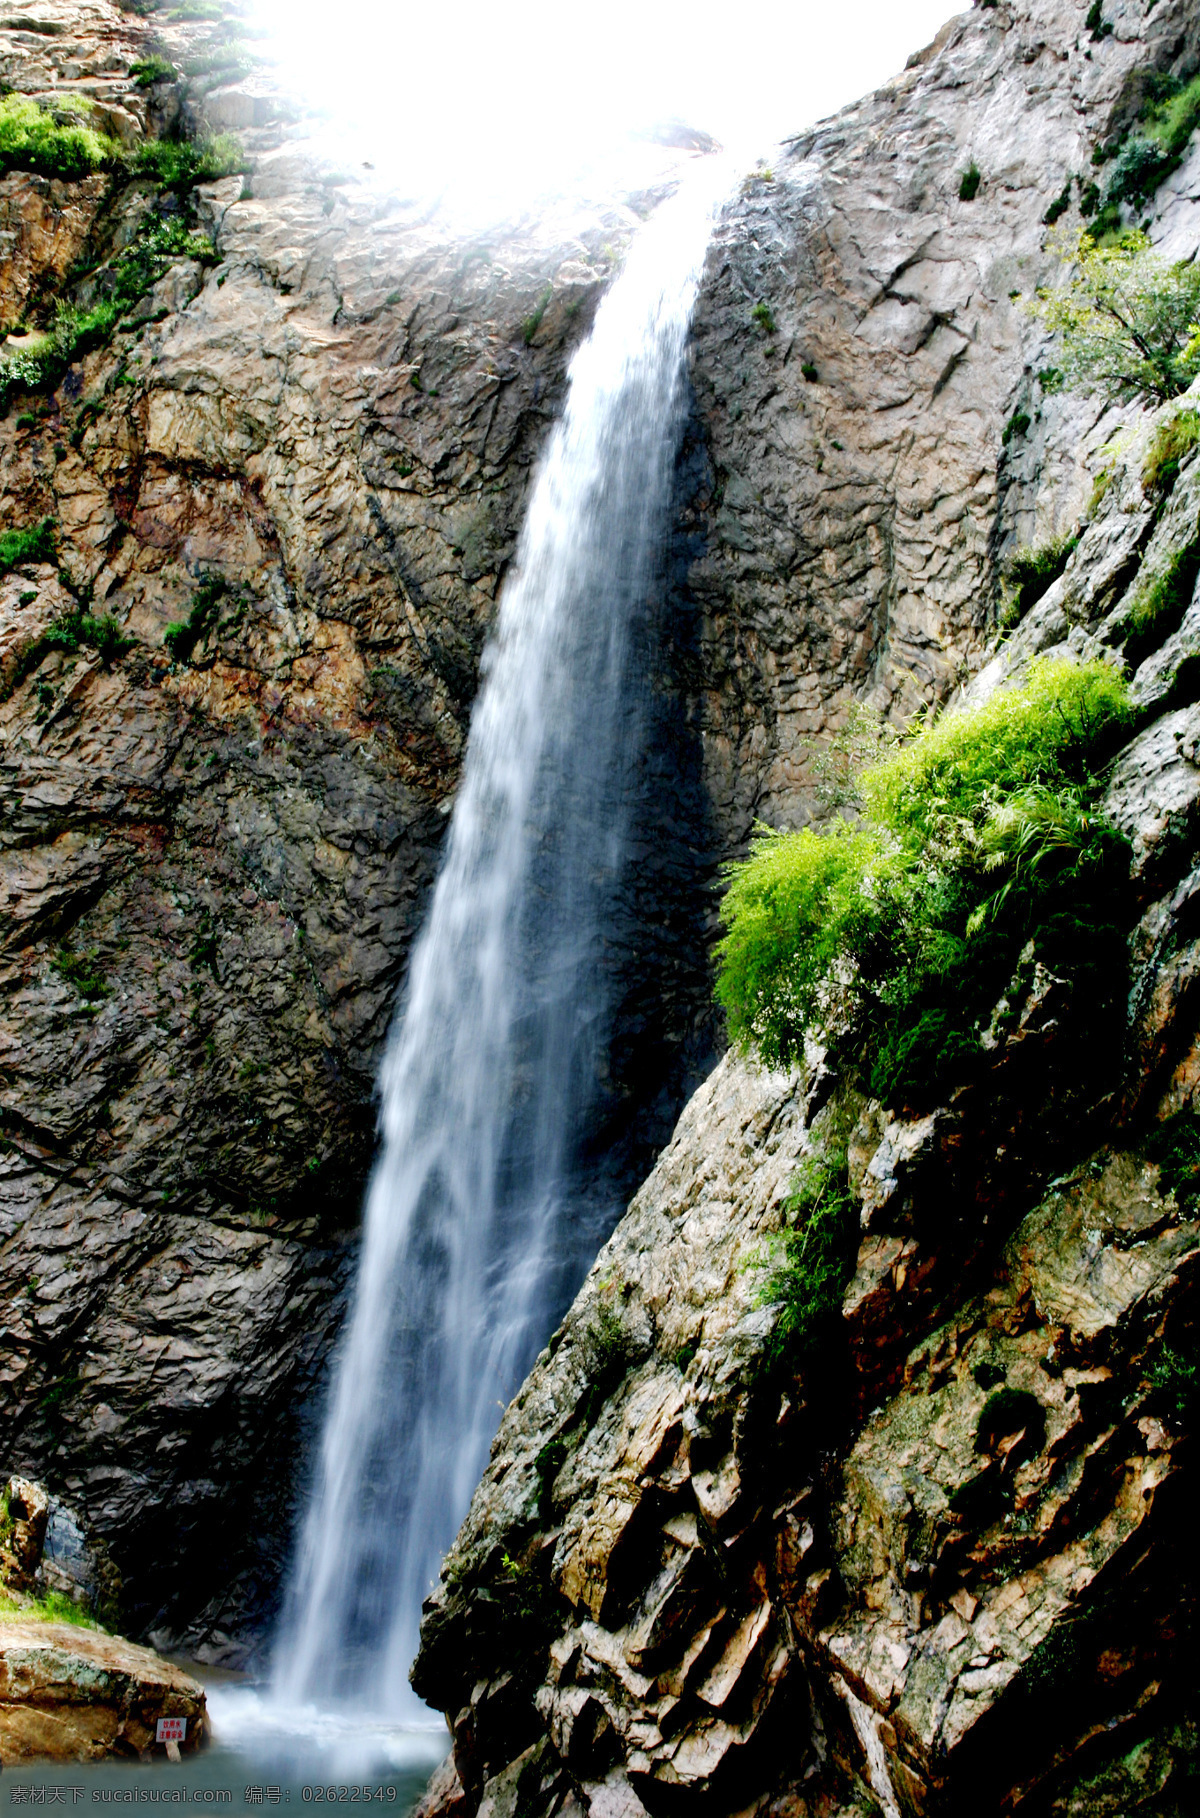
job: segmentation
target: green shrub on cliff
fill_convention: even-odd
[[[53,563],[57,562],[56,539],[56,524],[49,518],[33,526],[0,532],[0,575],[30,564]]]
[[[174,661],[186,664],[190,659],[198,642],[203,638],[210,627],[215,613],[229,591],[229,587],[225,577],[214,571],[201,576],[187,620],[169,623],[164,631],[163,641]]]
[[[1140,575],[1124,619],[1125,634],[1134,646],[1150,634],[1158,641],[1170,633],[1182,618],[1190,602],[1200,570],[1200,536],[1189,544],[1172,552],[1163,565],[1155,571]]]
[[[85,310],[60,299],[49,327],[28,337],[25,344],[0,359],[0,406],[6,406],[12,394],[53,389],[73,363],[107,342],[127,310],[179,261],[185,259],[211,265],[217,257],[212,241],[177,216],[164,220],[153,216],[144,222],[137,236],[106,269],[101,280],[110,291]]]
[[[112,990],[105,980],[97,965],[98,950],[94,948],[81,952],[63,944],[51,959],[50,964],[63,980],[74,988],[85,1001],[92,1003],[112,995]]]
[[[760,1305],[780,1308],[767,1350],[771,1358],[802,1358],[811,1353],[840,1314],[846,1284],[852,1274],[859,1241],[859,1202],[847,1184],[847,1152],[840,1150],[812,1156],[801,1166],[784,1207],[785,1229],[771,1260],[771,1269],[757,1292]]]
[[[1148,446],[1143,465],[1143,493],[1162,504],[1170,494],[1185,458],[1200,442],[1200,413],[1193,409],[1181,409],[1157,427]]]
[[[789,834],[761,828],[749,858],[728,868],[717,990],[733,1041],[774,1065],[793,1063],[808,1036],[837,1045],[874,1097],[911,1103],[938,1092],[965,1073],[979,1054],[988,1019],[1021,964],[1030,974],[1036,959],[1076,981],[1084,1016],[1103,1017],[1119,994],[1125,948],[1118,924],[1128,856],[1124,842],[1097,816],[1098,772],[1131,716],[1126,685],[1108,664],[1040,661],[1022,688],[998,692],[979,708],[944,715],[858,777],[859,820]]]
[[[175,79],[177,73],[174,64],[161,55],[155,54],[133,62],[130,66],[130,73],[139,88],[149,88],[159,81]]]
[[[147,140],[137,150],[132,161],[134,172],[151,176],[163,190],[182,192],[202,183],[249,170],[249,165],[240,142],[233,134],[226,132],[195,141],[160,139]]]
[[[1007,629],[1019,622],[1046,593],[1063,572],[1080,539],[1078,534],[1069,533],[1039,545],[1018,549],[1005,565],[1004,576],[1007,596],[1000,615],[1000,624]]]
[[[1150,197],[1181,161],[1200,120],[1200,74],[1185,82],[1169,78],[1161,82],[1151,100],[1144,107],[1137,127],[1126,137],[1114,159],[1101,207],[1114,218],[1123,203],[1135,206]]]
[[[6,405],[11,394],[53,388],[72,363],[107,341],[121,313],[118,303],[105,299],[86,311],[60,301],[49,329],[28,337],[26,344],[0,361],[0,403]]]
[[[0,99],[0,173],[19,168],[47,176],[75,180],[111,166],[120,155],[119,144],[86,124],[86,107],[76,99],[51,110],[21,94],[9,94]]]
[[[1145,235],[1129,233],[1116,246],[1099,246],[1087,232],[1058,239],[1056,250],[1074,269],[1062,288],[1040,288],[1029,309],[1062,337],[1061,372],[1064,383],[1100,392],[1118,402],[1135,398],[1163,402],[1185,391],[1200,369],[1200,266],[1184,261],[1169,263],[1153,252]]]

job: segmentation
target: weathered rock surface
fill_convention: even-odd
[[[785,146],[743,189],[716,232],[693,335],[697,428],[710,464],[696,503],[701,548],[687,579],[702,616],[698,662],[707,782],[723,828],[743,839],[755,814],[779,825],[801,824],[814,813],[811,766],[820,744],[858,697],[900,715],[947,694],[979,664],[997,604],[1000,562],[1017,548],[1070,529],[1082,514],[1102,448],[1123,420],[1095,397],[1045,390],[1036,374],[1052,365],[1052,349],[1021,303],[1058,272],[1043,216],[1061,192],[1069,195],[1059,231],[1082,224],[1077,205],[1094,147],[1133,118],[1152,70],[1191,66],[1196,53],[1194,8],[1120,0],[1104,9],[1113,31],[1093,43],[1081,7],[1063,0],[1024,0],[960,13],[894,83]],[[1151,231],[1180,258],[1200,248],[1196,151],[1150,206]],[[973,201],[959,199],[960,176],[973,162],[983,176]],[[1028,427],[1004,436],[1018,412]]]
[[[1124,1042],[1103,1055],[1073,1046],[1066,984],[1044,973],[1020,984],[979,1079],[921,1117],[861,1101],[819,1058],[787,1077],[727,1057],[686,1107],[672,1139],[502,1422],[488,1470],[429,1604],[414,1682],[452,1721],[456,1772],[430,1810],[614,1813],[843,1814],[1186,1813],[1196,1770],[1194,1435],[1164,1385],[1193,1349],[1200,1310],[1200,1221],[1154,1160],[1153,1128],[1174,1111],[1200,1112],[1196,602],[1151,617],[1134,611],[1156,578],[1194,560],[1200,521],[1200,461],[1186,459],[1168,495],[1147,488],[1143,464],[1152,432],[1181,406],[1120,411],[1039,387],[1052,350],[1008,296],[1050,276],[1042,215],[1097,141],[1136,110],[1148,69],[1196,67],[1195,9],[1111,7],[1112,34],[1092,40],[1079,7],[988,8],[953,22],[897,85],[799,142],[725,217],[698,318],[694,377],[713,490],[692,500],[707,529],[688,577],[703,605],[701,717],[714,811],[731,844],[756,811],[781,824],[811,815],[809,736],[836,725],[851,694],[890,708],[963,682],[968,702],[1017,677],[1037,654],[1105,656],[1129,674],[1140,717],[1109,775],[1105,811],[1130,839],[1132,984]],[[774,1360],[762,1289],[799,1163],[832,1142],[847,1144],[862,1238],[835,1337],[803,1365]],[[1000,554],[1065,528],[1079,535],[1061,578],[1011,634],[994,635]],[[1200,245],[1190,161],[1155,202],[1151,226],[1179,257]],[[973,157],[985,176],[975,202],[957,202],[956,177]],[[1001,438],[1018,406],[1027,429]]]
[[[179,1754],[194,1752],[208,1739],[208,1723],[204,1689],[185,1672],[143,1647],[106,1634],[60,1623],[0,1621],[0,1753],[6,1766],[38,1761],[91,1762],[114,1755],[164,1759],[167,1745],[155,1741],[157,1722],[164,1717],[184,1720],[184,1739],[174,1746]]]

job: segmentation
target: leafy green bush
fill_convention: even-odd
[[[752,320],[769,335],[777,333],[777,326],[772,311],[767,303],[760,301],[754,305],[751,311]]]
[[[47,518],[37,525],[24,529],[6,531],[0,534],[0,574],[8,573],[13,569],[32,564],[57,562],[57,528],[54,520]]]
[[[1200,1359],[1195,1355],[1186,1355],[1164,1345],[1148,1371],[1148,1378],[1154,1392],[1155,1402],[1167,1419],[1173,1424],[1187,1428],[1193,1425],[1200,1406]]]
[[[1047,208],[1042,218],[1044,225],[1053,226],[1070,207],[1071,186],[1071,179],[1068,178],[1062,190]]]
[[[104,300],[85,311],[60,300],[50,328],[32,339],[28,346],[0,360],[0,401],[6,404],[12,393],[53,388],[73,362],[104,343],[109,337],[122,311],[113,301]]]
[[[1037,959],[1076,982],[1081,1015],[1106,1028],[1126,966],[1121,920],[1128,847],[1095,813],[1099,772],[1132,715],[1125,683],[1108,664],[1042,661],[1022,688],[998,692],[978,708],[947,714],[858,777],[861,821],[787,834],[761,828],[749,858],[728,868],[717,990],[733,1041],[774,1065],[791,1064],[808,1034],[835,1046],[875,1097],[910,1103],[944,1090],[977,1058],[986,1021],[1022,963],[1030,974]]]
[[[1154,253],[1144,234],[1127,234],[1118,246],[1099,246],[1087,232],[1057,241],[1059,256],[1074,265],[1073,274],[1060,290],[1040,289],[1029,309],[1062,337],[1061,369],[1065,383],[1095,390],[1119,402],[1138,397],[1164,402],[1184,391],[1200,369],[1200,339],[1195,326],[1200,315],[1200,267],[1183,261],[1171,265]]]
[[[177,72],[174,65],[167,59],[159,55],[152,55],[131,63],[130,73],[135,79],[138,87],[147,88],[161,80],[174,80]]]
[[[115,300],[125,308],[142,297],[174,263],[184,260],[196,261],[203,265],[213,264],[219,258],[213,243],[207,235],[197,232],[178,216],[148,222],[137,237],[119,256],[112,269]]]
[[[1080,539],[1077,533],[1068,533],[1041,544],[1020,549],[1008,560],[1004,570],[1007,598],[1001,614],[1001,624],[1008,627],[1019,622],[1046,593],[1063,572]]]
[[[1200,1117],[1190,1110],[1184,1110],[1157,1126],[1143,1146],[1148,1158],[1159,1164],[1159,1187],[1164,1194],[1173,1194],[1181,1208],[1191,1212],[1200,1196]]]
[[[1126,684],[1115,670],[1104,662],[1039,661],[1031,666],[1028,681],[1020,688],[996,691],[987,701],[969,710],[948,713],[904,745],[890,760],[864,774],[861,790],[870,815],[927,844],[943,833],[947,818],[966,820],[999,798],[1036,785],[1088,784],[1098,763],[1107,758],[1132,715]]]
[[[1157,427],[1149,443],[1143,465],[1143,492],[1163,502],[1172,490],[1184,458],[1200,441],[1200,412],[1189,408],[1178,412]]]
[[[239,140],[228,132],[197,141],[156,139],[143,142],[133,156],[132,167],[135,173],[151,176],[163,190],[183,192],[199,184],[248,170],[249,166]]]
[[[1023,437],[1030,427],[1031,419],[1027,412],[1018,409],[1010,418],[1002,434],[1002,443],[1006,448],[1016,436]]]
[[[767,1350],[770,1358],[803,1361],[820,1343],[840,1314],[845,1287],[853,1273],[859,1238],[859,1206],[847,1182],[845,1150],[811,1156],[800,1168],[783,1211],[788,1225],[772,1259],[772,1268],[758,1291],[758,1304],[780,1308]]]
[[[106,669],[132,646],[132,641],[123,635],[118,621],[111,615],[94,615],[80,607],[59,619],[22,650],[8,692],[18,687],[34,672],[49,653],[56,649],[75,655],[84,645],[95,649]]]
[[[51,177],[76,180],[113,165],[121,153],[117,142],[95,131],[77,111],[74,118],[61,107],[52,112],[22,94],[9,94],[0,98],[0,172],[16,169],[30,170]]]
[[[1200,119],[1200,74],[1187,82],[1167,81],[1143,110],[1139,127],[1126,138],[1115,158],[1104,196],[1105,209],[1117,209],[1123,202],[1135,206],[1153,194],[1169,174],[1179,165]]]
[[[961,173],[958,193],[959,199],[967,202],[974,200],[978,192],[981,181],[981,172],[973,160],[968,168]]]

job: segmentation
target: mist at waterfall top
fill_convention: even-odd
[[[798,132],[894,76],[955,9],[951,0],[793,0],[790,5],[734,8],[716,0],[609,0],[601,7],[567,7],[529,0],[520,8],[496,6],[493,0],[460,0],[452,6],[391,0],[251,0],[256,16],[270,31],[283,84],[318,112],[330,150],[374,169],[372,181],[416,200],[438,201],[443,211],[475,227],[535,212],[549,197],[607,197],[654,181],[663,166],[662,129],[681,124],[713,137],[748,168],[785,136]]]

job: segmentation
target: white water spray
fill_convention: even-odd
[[[275,1693],[286,1704],[345,1701],[392,1716],[423,1711],[406,1683],[417,1645],[420,1609],[481,1474],[501,1412],[623,1206],[590,1175],[580,1147],[602,1093],[614,994],[609,928],[625,867],[628,812],[646,682],[629,658],[655,582],[682,423],[684,348],[717,189],[707,171],[659,210],[639,236],[571,366],[567,404],[538,473],[476,705],[446,852],[381,1075],[383,1149],[369,1189],[358,1278],[329,1401],[318,1469],[276,1656]]]

